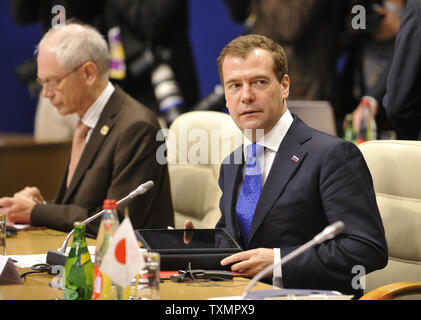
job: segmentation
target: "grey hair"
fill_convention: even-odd
[[[101,34],[94,28],[86,24],[72,23],[62,27],[55,27],[50,29],[43,37],[39,43],[34,54],[38,54],[39,50],[47,40],[58,32],[62,33],[58,37],[57,45],[53,49],[60,64],[60,65],[69,70],[72,70],[80,66],[84,63],[90,61],[94,62],[98,68],[100,77],[108,77],[110,59],[110,55],[107,42]],[[67,32],[62,29],[72,25],[77,25],[83,27],[83,32]]]

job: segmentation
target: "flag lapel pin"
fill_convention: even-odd
[[[297,163],[299,160],[299,158],[294,154],[291,159],[292,160]]]

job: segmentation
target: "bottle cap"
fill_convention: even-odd
[[[361,105],[369,106],[371,105],[369,100],[366,98],[362,98],[360,102]]]
[[[103,209],[115,209],[116,211],[117,207],[117,201],[114,199],[105,199],[103,203]]]
[[[80,226],[84,225],[83,222],[79,221],[76,221],[72,224],[75,226]]]

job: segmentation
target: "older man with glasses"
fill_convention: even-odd
[[[73,23],[60,28],[53,28],[45,34],[37,49],[38,81],[42,86],[42,95],[49,100],[61,115],[76,113],[79,117],[73,140],[71,158],[54,203],[46,203],[39,189],[35,187],[27,187],[13,196],[0,198],[0,210],[6,213],[8,222],[28,223],[65,231],[71,230],[74,221],[81,221],[97,212],[106,198],[121,199],[141,184],[149,180],[154,181],[155,187],[145,195],[135,198],[128,204],[130,217],[134,228],[159,228],[173,225],[173,210],[170,192],[168,169],[155,161],[155,154],[160,145],[155,138],[160,128],[156,117],[150,110],[133,99],[122,90],[112,85],[108,78],[109,54],[107,44],[101,35],[90,26]],[[87,226],[88,232],[97,233],[99,220]],[[120,220],[124,215],[119,207]]]

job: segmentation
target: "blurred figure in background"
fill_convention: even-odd
[[[83,221],[100,210],[104,199],[121,199],[144,182],[151,180],[155,183],[155,187],[143,196],[134,198],[127,204],[130,218],[134,228],[162,228],[173,224],[174,219],[167,165],[160,165],[156,160],[156,151],[162,144],[155,139],[160,127],[154,113],[109,81],[109,50],[106,42],[98,31],[90,26],[72,23],[60,28],[52,28],[44,36],[37,48],[37,80],[42,87],[42,95],[51,102],[60,114],[76,114],[79,121],[74,135],[70,159],[57,193],[54,203],[46,203],[40,190],[36,187],[27,187],[10,197],[0,197],[0,210],[6,214],[8,222],[28,224],[47,227],[68,232],[72,229],[74,221]],[[87,225],[87,232],[96,235],[100,221],[94,221]],[[117,209],[120,221],[124,218],[124,206]]]
[[[407,3],[400,27],[396,39],[393,58],[387,80],[386,91],[383,102],[384,107],[387,115],[396,130],[398,139],[417,140],[421,140],[421,67],[421,55],[420,51],[421,45],[421,0],[407,0]]]
[[[17,24],[26,24],[40,22],[44,32],[50,28],[53,19],[56,14],[52,13],[52,8],[58,4],[65,8],[66,19],[73,18],[96,27],[108,40],[110,30],[117,27],[124,52],[125,73],[123,77],[111,79],[137,100],[151,109],[165,120],[163,125],[169,125],[177,115],[189,110],[199,97],[198,83],[189,38],[189,14],[188,0],[95,0],[91,1],[71,0],[38,0],[34,1],[16,0],[10,0],[12,15]],[[37,119],[45,113],[40,110],[37,115],[35,131],[44,127],[44,123],[54,121]],[[44,101],[40,99],[40,108],[53,108],[44,107]],[[36,80],[34,75],[32,81]]]
[[[357,107],[353,112],[353,126],[356,133],[360,132],[361,122],[369,111],[368,116],[375,117],[377,125],[377,138],[387,138],[386,133],[393,129],[391,124],[387,117],[382,103],[383,97],[386,92],[386,82],[392,60],[395,41],[399,28],[405,7],[406,0],[379,0],[375,1],[353,0],[353,5],[364,5],[366,8],[367,22],[366,29],[357,31],[357,45],[359,50],[356,50],[357,60],[355,92],[358,103]]]
[[[244,22],[248,18],[247,24],[249,28],[248,32],[265,35],[282,45],[289,59],[289,68],[293,76],[289,100],[326,100],[330,101],[334,109],[337,122],[341,123],[345,113],[335,94],[338,90],[337,60],[342,50],[341,37],[345,29],[345,17],[349,8],[348,1],[324,0],[297,0],[293,1],[285,0],[225,0],[232,16],[235,21]]]

